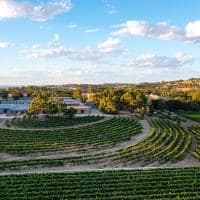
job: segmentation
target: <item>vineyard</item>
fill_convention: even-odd
[[[196,112],[192,111],[194,112],[186,111],[181,111],[183,112],[178,112],[179,115],[186,118],[190,119],[197,122],[200,122],[200,112]]]
[[[195,151],[194,150],[193,154],[199,161],[200,159],[200,127],[194,127],[190,129],[191,131],[195,136],[197,141],[197,145]]]
[[[11,121],[11,125],[13,126],[25,128],[39,128],[44,127],[44,128],[64,126],[69,126],[82,124],[86,123],[95,122],[100,120],[104,118],[100,116],[90,116],[78,117],[70,119],[56,116],[51,117],[51,116],[46,119],[42,120],[29,116],[27,117],[19,118],[15,118],[12,120]]]
[[[191,137],[190,133],[186,130],[182,128],[177,126],[166,120],[152,120],[149,122],[153,128],[150,136],[141,142],[135,145],[131,145],[125,148],[121,149],[115,154],[113,156],[113,161],[117,162],[119,160],[125,165],[129,163],[136,163],[141,162],[141,166],[142,165],[148,164],[155,161],[159,161],[161,164],[168,161],[172,161],[174,162],[182,158],[187,151],[190,146],[191,142]]]
[[[74,122],[74,125],[81,124],[86,124],[83,126],[77,126],[60,129],[59,127],[64,121],[46,121],[39,125],[36,121],[28,127],[29,120],[26,126],[24,119],[20,121],[15,120],[15,126],[24,128],[20,130],[6,129],[0,129],[0,154],[8,154],[16,157],[10,160],[0,160],[0,200],[19,199],[71,199],[92,199],[106,200],[111,199],[115,200],[142,199],[200,199],[200,168],[196,168],[189,162],[188,168],[166,168],[165,165],[170,166],[178,163],[191,156],[195,160],[196,166],[199,166],[200,154],[200,130],[199,126],[184,128],[177,123],[167,118],[150,118],[146,120],[146,124],[132,118],[126,117],[114,117],[99,121],[104,118],[98,117],[83,117],[81,121]],[[34,130],[34,127],[51,127],[55,125],[59,129]],[[36,172],[48,171],[52,169],[56,172],[60,171],[61,173],[33,173]],[[149,169],[149,165],[159,167],[158,169]],[[16,172],[23,172],[20,175],[11,174]],[[118,170],[104,170],[108,168],[115,168]],[[73,125],[68,122],[64,126]],[[80,169],[79,173],[72,170]],[[100,171],[95,170],[101,168],[105,169]],[[144,167],[146,169],[132,169]],[[32,174],[25,174],[30,171]],[[94,169],[91,171],[86,171],[89,169]],[[72,172],[66,172],[71,169]]]
[[[114,118],[96,125],[92,128],[94,134],[100,133],[99,125],[104,125],[104,133],[111,130],[111,129],[105,129],[105,125],[115,125],[115,127],[112,131],[116,139],[115,141],[112,134],[106,137],[107,144],[101,145],[106,152],[97,150],[91,153],[87,152],[91,147],[80,148],[77,155],[72,156],[68,155],[56,158],[37,158],[26,160],[21,160],[2,162],[0,164],[0,170],[10,169],[14,170],[22,168],[43,167],[50,167],[70,165],[73,166],[81,165],[102,166],[102,162],[104,167],[120,167],[143,166],[147,166],[152,163],[156,163],[162,166],[165,163],[176,163],[184,159],[190,149],[192,141],[192,134],[195,134],[198,140],[199,127],[191,129],[185,129],[175,124],[168,120],[153,119],[148,121],[152,128],[149,136],[139,142],[127,145],[113,149],[109,149],[111,145],[117,144],[117,142],[123,139],[126,140],[130,140],[130,137],[134,135],[140,134],[141,127],[138,122],[128,118]],[[197,148],[193,154],[195,157],[199,159],[199,139]],[[44,136],[48,138],[52,135],[42,135],[44,141]],[[73,150],[76,150],[80,147],[77,145]],[[71,152],[72,150],[68,146],[68,152]],[[34,152],[30,150],[25,152],[27,153]],[[108,144],[108,138],[112,139]],[[13,152],[13,149],[9,149],[11,150],[6,152]],[[49,148],[49,151],[55,150]],[[30,132],[26,132],[27,136]],[[76,144],[78,144],[78,140],[76,140]],[[21,153],[18,149],[17,153]],[[119,134],[118,139],[116,134]],[[95,150],[94,145],[92,150]],[[128,136],[126,134],[130,131]],[[57,149],[59,149],[58,145]],[[40,150],[41,152],[41,145]]]
[[[96,199],[103,200],[131,200],[135,199],[139,200],[150,199],[189,199],[187,200],[196,199],[200,199],[200,168],[186,168],[184,169],[161,169],[151,170],[109,171],[87,172],[65,173],[37,174],[12,175],[6,176],[0,176],[0,186],[1,190],[0,195],[0,200],[23,199],[39,200],[56,199],[66,199],[73,200],[71,199],[92,200]]]
[[[74,151],[84,151],[93,149],[109,147],[123,141],[130,140],[131,137],[141,131],[141,125],[135,120],[123,117],[116,117],[103,122],[90,125],[79,128],[73,128],[57,130],[43,130],[39,131],[33,130],[16,130],[0,129],[0,152],[15,154],[20,154],[18,155],[26,154],[42,152],[51,152],[60,150],[64,150],[69,152]]]

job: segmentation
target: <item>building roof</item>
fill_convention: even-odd
[[[5,109],[13,111],[27,111],[28,109],[28,105],[24,104],[24,105],[8,104],[0,104],[0,110],[5,110]]]
[[[90,109],[90,107],[88,106],[83,105],[79,106],[69,106],[75,109]]]

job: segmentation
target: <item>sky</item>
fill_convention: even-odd
[[[133,83],[163,81],[193,78],[200,78],[200,0],[194,0],[82,0],[0,0],[0,85],[38,85],[53,84],[84,83],[96,84],[105,83]]]

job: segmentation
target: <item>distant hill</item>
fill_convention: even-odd
[[[140,88],[141,86],[141,88],[158,89],[164,89],[172,91],[180,91],[185,92],[189,91],[200,90],[200,78],[190,78],[192,79],[184,80],[168,81],[164,82],[166,81],[151,83],[143,83],[136,85]]]

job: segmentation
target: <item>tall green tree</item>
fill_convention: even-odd
[[[73,95],[72,93],[73,98],[77,99],[82,100],[82,92],[81,88],[77,88],[73,90]]]

